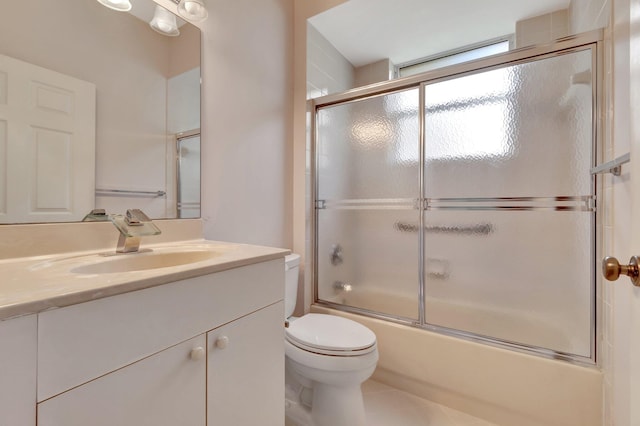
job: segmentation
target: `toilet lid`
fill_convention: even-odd
[[[359,352],[374,346],[376,342],[376,336],[370,329],[352,320],[332,315],[310,313],[292,322],[286,330],[287,339],[293,344],[307,350],[334,354],[357,351]]]

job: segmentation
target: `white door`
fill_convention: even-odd
[[[81,218],[94,207],[95,175],[95,121],[96,89],[94,84],[5,56],[0,54],[0,223],[50,222],[75,221]]]
[[[630,13],[631,22],[630,29],[630,115],[631,162],[630,167],[632,187],[630,192],[631,200],[631,248],[633,252],[628,254],[640,256],[640,114],[640,0],[631,0],[630,4],[631,8]],[[630,301],[631,320],[629,326],[629,358],[630,380],[629,401],[630,413],[630,426],[640,426],[640,287],[632,287],[630,294]],[[625,277],[626,285],[631,285]]]

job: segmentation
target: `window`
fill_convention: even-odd
[[[489,41],[479,45],[469,46],[459,50],[451,51],[397,66],[397,77],[405,77],[429,71],[435,69],[457,64],[481,58],[508,51],[511,43],[511,37],[504,37]]]

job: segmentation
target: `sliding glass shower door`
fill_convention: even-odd
[[[511,342],[589,357],[591,349],[593,215],[592,206],[594,187],[590,171],[593,153],[592,52],[587,49],[466,75],[424,85],[425,149],[424,171],[426,208],[425,213],[425,319],[427,323]],[[446,227],[450,232],[429,232],[434,227]]]
[[[317,167],[318,199],[318,275],[323,284],[317,288],[320,299],[399,317],[418,320],[419,311],[417,271],[420,263],[419,245],[415,237],[396,231],[397,223],[419,223],[420,212],[416,207],[420,194],[420,166],[415,160],[419,151],[419,88],[412,88],[343,104],[318,111]]]
[[[315,269],[316,302],[455,335],[555,356],[593,359],[595,313],[595,183],[590,171],[595,158],[597,43],[584,44],[530,55],[506,54],[497,59],[417,77],[403,87],[332,98],[315,109],[316,260]]]

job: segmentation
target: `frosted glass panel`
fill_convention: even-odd
[[[591,274],[593,270],[591,258],[591,214],[584,212],[557,212],[548,210],[507,212],[485,211],[429,211],[425,213],[426,224],[425,265],[425,311],[427,323],[469,332],[513,342],[581,355],[588,357],[590,353],[592,299]]]
[[[503,197],[524,196],[543,197],[591,194],[592,113],[591,50],[587,50],[478,73],[425,86],[425,171],[426,197],[440,198],[451,197]]]
[[[414,319],[418,318],[419,249],[417,231],[414,227],[419,223],[419,211],[413,210],[327,210],[318,211],[318,258],[317,262],[319,299],[387,314]],[[339,260],[332,261],[332,256],[338,245],[340,253]]]
[[[319,199],[370,199],[393,198],[418,198],[419,154],[419,122],[418,115],[419,93],[418,88],[410,90],[388,94],[340,105],[323,108],[318,111],[317,117],[318,193]]]

